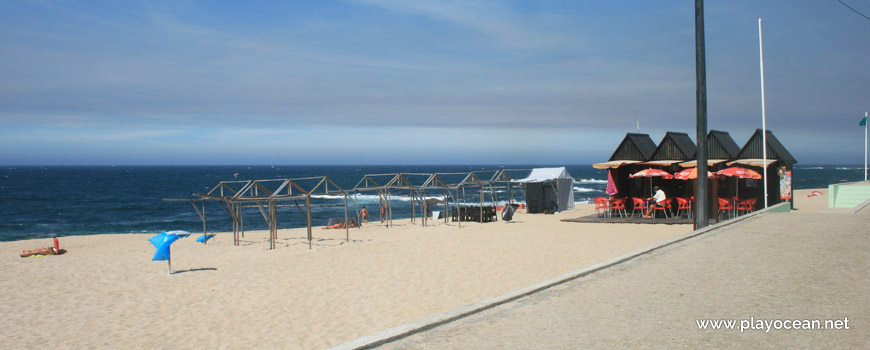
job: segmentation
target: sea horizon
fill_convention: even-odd
[[[565,166],[575,180],[574,193],[576,202],[585,203],[598,196],[605,196],[606,170],[595,169],[589,164],[560,165],[552,164],[460,164],[348,165],[325,164],[321,165],[46,165],[0,166],[0,241],[8,241],[56,236],[125,233],[155,233],[176,229],[198,232],[202,230],[202,221],[187,202],[165,202],[164,198],[193,198],[193,193],[206,193],[221,181],[297,178],[315,176],[327,176],[342,188],[350,192],[362,177],[369,174],[459,172],[479,170],[528,169],[539,167]],[[798,189],[823,188],[831,184],[863,180],[863,164],[796,164],[793,188]],[[207,205],[208,232],[232,232],[230,221],[218,203],[210,200]],[[294,208],[281,208],[279,228],[305,227],[305,223]],[[314,226],[324,226],[330,217],[343,216],[343,208],[312,208]],[[356,193],[350,210],[353,214],[364,205],[378,207],[378,195],[371,193]],[[253,209],[245,225],[248,230],[266,229],[266,224]],[[394,218],[411,217],[410,203],[403,203],[394,207]],[[500,189],[497,205],[503,205],[511,195]],[[514,201],[522,202],[522,191],[513,190]],[[323,204],[342,202],[337,198],[325,198]],[[370,209],[376,218],[378,214]]]

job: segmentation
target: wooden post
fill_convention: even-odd
[[[411,222],[415,224],[415,214],[417,205],[416,196],[414,195],[412,190],[409,190],[408,194],[411,206],[411,215],[412,213]]]
[[[244,212],[243,203],[239,203],[238,206],[238,213],[240,234],[241,238],[244,238],[245,231],[244,230]]]
[[[479,209],[479,222],[483,224],[483,213],[484,195],[483,186],[480,186],[479,191],[480,202]]]
[[[463,198],[458,195],[460,191],[458,187],[456,191],[457,193],[457,202],[456,200],[457,215],[458,223],[459,221],[458,227],[461,228],[462,216],[461,209],[462,199]],[[463,192],[464,194],[464,190],[463,188]]]
[[[387,214],[389,222],[389,223],[388,227],[392,227],[394,223],[393,224],[392,211],[392,205],[390,197],[390,193],[389,189],[386,190],[387,200]]]
[[[447,192],[447,190],[445,190],[444,195],[444,215],[445,223],[447,223],[449,213],[448,210],[449,208],[448,203],[448,199],[449,195]]]
[[[233,219],[232,217],[234,232],[235,246],[238,246],[241,238],[240,234],[241,228],[240,230],[239,214],[238,212],[239,210],[236,203],[229,203],[230,209],[233,214]]]
[[[345,195],[345,211],[344,209],[345,214],[345,218],[346,238],[346,242],[349,242],[349,232],[348,211],[348,197],[346,193]],[[361,222],[357,222],[357,226],[361,226]]]
[[[206,224],[205,199],[202,199],[202,210],[203,230],[203,235],[207,238],[204,238],[204,242],[202,243],[206,244],[208,240],[207,233]]]
[[[307,225],[307,229],[309,244],[309,249],[312,249],[312,232],[311,211],[311,207],[310,194],[306,195],[306,203]]]
[[[276,249],[277,229],[277,209],[276,204],[273,200],[269,202],[270,210],[270,249]]]

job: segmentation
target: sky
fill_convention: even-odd
[[[0,5],[0,165],[398,164],[585,164],[606,161],[628,131],[647,133],[657,144],[667,131],[685,132],[696,139],[694,1],[450,1],[376,0],[258,1],[102,1],[7,0]],[[766,125],[802,164],[860,164],[864,157],[864,130],[858,124],[870,107],[870,20],[855,11],[870,16],[870,0],[844,0],[854,11],[835,0],[706,1],[705,22],[708,129],[728,131],[741,147],[762,123],[758,18],[762,18]]]

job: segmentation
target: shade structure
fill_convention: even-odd
[[[740,167],[730,167],[716,172],[716,175],[725,176],[748,179],[761,179],[762,177],[760,174],[752,170]]]
[[[761,179],[762,177],[760,174],[752,170],[740,167],[732,167],[726,168],[716,172],[716,175],[734,177],[735,179],[735,195],[739,198],[739,188],[737,184],[738,179]]]
[[[618,168],[623,165],[632,164],[640,162],[636,160],[616,160],[614,161],[610,161],[601,163],[597,163],[593,164],[593,168],[600,169],[607,169]]]
[[[168,232],[164,232],[155,236],[150,238],[149,240],[157,249],[151,261],[170,260],[170,245],[180,238],[189,236],[191,234],[185,231],[170,231]]]
[[[671,179],[675,176],[663,170],[651,168],[645,169],[638,172],[629,176],[631,178],[635,178],[646,177],[650,178],[650,194],[652,197],[652,178],[659,177],[665,179]]]
[[[674,174],[674,178],[680,180],[686,180],[697,179],[697,168],[688,168]],[[709,178],[715,178],[715,174],[709,171],[707,172]]]
[[[660,177],[666,179],[671,179],[675,176],[665,171],[660,169],[648,168],[650,169],[645,169],[638,172],[630,175],[630,178],[645,177]]]
[[[159,261],[164,260],[168,262],[169,271],[170,275],[172,273],[171,266],[170,245],[180,238],[186,237],[190,235],[190,233],[185,231],[170,231],[168,232],[163,232],[148,239],[156,247],[156,251],[152,259],[154,261]]]

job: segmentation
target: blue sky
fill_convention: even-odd
[[[627,132],[636,132],[635,114],[641,130],[658,142],[668,130],[695,134],[694,8],[692,1],[419,1],[388,0],[304,1],[8,1],[0,3],[0,144],[0,165],[130,164],[427,164],[450,163],[502,164],[521,163],[580,164],[606,160]],[[863,131],[857,124],[868,109],[870,40],[870,22],[834,0],[706,1],[708,128],[728,131],[741,147],[761,123],[757,17],[763,18],[767,125],[801,163],[863,163]],[[854,9],[870,15],[868,0],[846,0]]]

